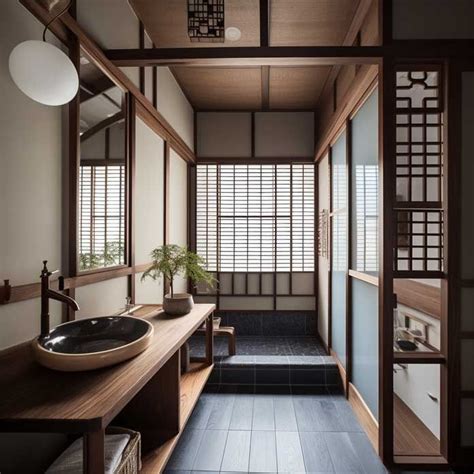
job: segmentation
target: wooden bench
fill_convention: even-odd
[[[235,355],[236,353],[235,331],[234,327],[219,326],[218,328],[214,327],[214,336],[226,336],[228,339],[228,352],[230,356]],[[196,333],[201,334],[205,334],[205,328],[199,328]]]

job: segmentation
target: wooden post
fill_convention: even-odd
[[[393,58],[384,58],[380,73],[379,100],[379,216],[379,256],[380,260],[379,287],[379,408],[379,453],[385,465],[390,466],[393,462],[393,440],[394,436],[393,397],[393,312],[394,306],[393,281],[393,251],[396,232],[393,215],[393,208],[395,197],[395,101],[395,70]]]
[[[211,366],[214,362],[214,350],[213,343],[214,345],[213,322],[213,318],[214,312],[206,318],[206,363]]]
[[[140,432],[142,437],[142,448],[144,453],[159,446],[179,433],[180,429],[180,351],[179,348],[165,364],[148,382],[123,410],[117,418],[116,422]]]
[[[185,373],[189,371],[190,365],[190,354],[189,343],[187,342],[186,341],[180,349],[181,353],[181,373]]]
[[[105,431],[102,429],[96,431],[84,434],[83,441],[83,469],[86,474],[103,474],[105,470],[105,452],[104,448],[105,440]]]

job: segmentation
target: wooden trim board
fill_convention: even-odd
[[[348,400],[355,414],[367,435],[375,451],[378,453],[378,435],[379,427],[378,422],[375,418],[360,394],[353,384],[349,382],[348,396]]]
[[[336,352],[332,349],[330,349],[330,355],[334,358],[338,368],[342,381],[345,394],[347,395],[347,375],[346,370],[342,364]]]
[[[348,273],[350,277],[354,278],[358,280],[363,281],[369,284],[376,286],[378,286],[378,277],[370,274],[349,269]]]
[[[151,262],[128,267],[126,266],[105,269],[91,273],[82,273],[77,276],[66,278],[64,280],[64,290],[69,290],[116,278],[124,277],[141,273],[147,269],[152,264]],[[28,284],[8,287],[0,286],[0,305],[13,303],[23,301],[30,299],[37,298],[41,295],[41,287],[40,283],[32,283]],[[51,280],[51,288],[57,290],[58,288],[58,280]]]

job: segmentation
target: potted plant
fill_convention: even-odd
[[[169,294],[165,295],[163,307],[166,313],[172,315],[184,315],[190,312],[194,305],[192,295],[188,293],[174,293],[174,281],[176,276],[179,275],[190,278],[196,284],[202,282],[210,285],[217,280],[208,272],[204,268],[205,262],[200,256],[190,251],[186,247],[182,247],[172,244],[170,245],[164,245],[155,249],[151,252],[152,262],[151,266],[144,272],[141,278],[142,281],[148,277],[155,280],[162,276],[168,281],[170,290]]]

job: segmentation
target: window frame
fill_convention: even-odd
[[[194,194],[193,218],[194,222],[193,231],[193,250],[198,252],[198,233],[199,229],[197,216],[198,210],[198,174],[197,167],[202,165],[206,166],[215,165],[216,173],[219,165],[271,165],[275,166],[284,165],[308,165],[312,167],[311,184],[312,193],[311,198],[313,231],[311,237],[312,252],[310,265],[312,269],[302,271],[294,270],[292,266],[287,270],[277,271],[271,270],[225,271],[220,268],[213,272],[218,281],[221,276],[227,281],[230,277],[231,291],[224,291],[218,282],[215,288],[194,288],[193,293],[197,296],[217,297],[217,303],[220,297],[273,297],[275,309],[277,297],[315,297],[317,293],[316,288],[318,283],[314,280],[310,292],[306,290],[299,293],[293,290],[294,285],[293,280],[298,279],[298,275],[310,275],[314,276],[317,271],[317,223],[316,219],[317,199],[317,167],[315,162],[311,161],[271,160],[266,161],[256,160],[251,162],[247,161],[243,163],[221,161],[217,160],[207,161],[202,160],[196,164],[194,175]],[[278,287],[282,280],[287,282],[287,291],[282,293]],[[249,282],[256,280],[257,282],[256,291],[251,291]],[[242,292],[238,291],[240,278],[245,279],[239,285],[246,289]],[[216,253],[216,264],[217,262],[217,251]]]

